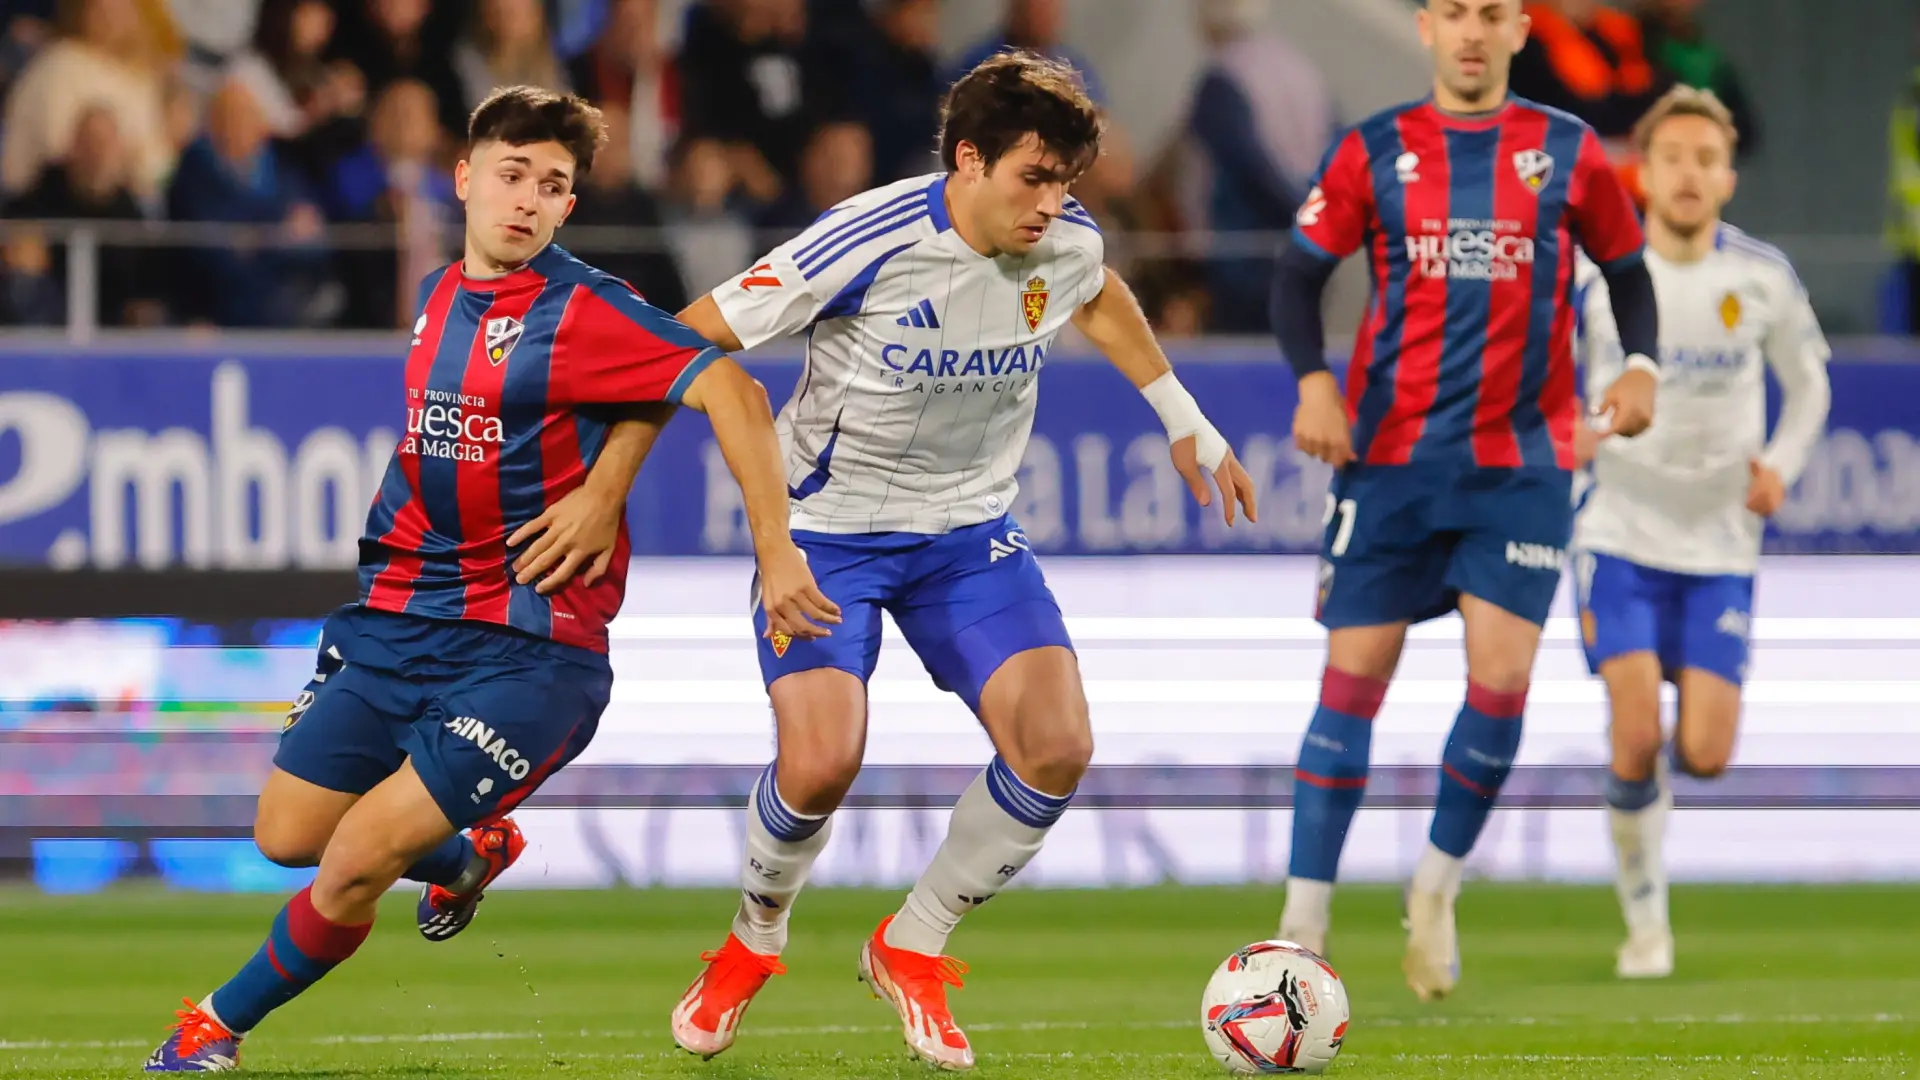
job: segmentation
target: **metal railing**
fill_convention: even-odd
[[[461,241],[458,221],[426,227],[387,224],[331,224],[316,236],[296,237],[279,225],[161,221],[0,220],[0,247],[31,237],[64,252],[64,339],[72,344],[87,344],[103,333],[100,305],[102,271],[116,251],[218,248],[242,251],[321,248],[331,253],[392,251],[402,270],[408,263],[438,265],[457,256]],[[1838,308],[1849,321],[1870,323],[1875,297],[1862,295],[1863,283],[1876,280],[1891,260],[1877,235],[1806,234],[1771,237],[1793,260],[1821,308]],[[1108,229],[1105,235],[1108,262],[1131,276],[1158,265],[1199,265],[1213,260],[1272,256],[1288,242],[1287,234],[1271,232],[1155,232]],[[680,231],[670,227],[568,225],[560,233],[559,242],[573,250],[596,254],[676,254]],[[792,231],[747,229],[755,254],[790,238]],[[719,283],[687,281],[690,294],[697,295]],[[400,288],[409,294],[418,275],[400,272]],[[1866,327],[1851,324],[1844,329],[1856,332]]]

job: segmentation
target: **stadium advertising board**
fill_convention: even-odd
[[[15,352],[0,363],[0,562],[73,568],[330,568],[350,566],[370,495],[409,419],[400,405],[401,365],[385,351],[330,352],[319,346],[297,352]],[[1231,530],[1193,506],[1164,452],[1164,437],[1151,411],[1125,380],[1099,361],[1051,354],[1016,511],[1036,549],[1051,554],[1305,552],[1318,546],[1328,471],[1294,452],[1288,440],[1294,397],[1290,372],[1265,348],[1214,346],[1174,350],[1184,380],[1232,442],[1260,489],[1261,522]],[[1895,355],[1842,343],[1833,367],[1834,405],[1829,430],[1768,536],[1770,552],[1920,552],[1920,412],[1920,349]],[[670,425],[642,476],[630,510],[636,555],[713,555],[745,552],[748,544],[738,495],[703,420],[684,416]],[[790,357],[750,362],[777,403],[790,393],[801,367]],[[456,420],[422,415],[421,424]]]

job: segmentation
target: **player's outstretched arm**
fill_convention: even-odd
[[[1076,311],[1073,323],[1142,393],[1166,427],[1174,463],[1202,507],[1212,505],[1212,496],[1201,468],[1211,473],[1221,493],[1224,518],[1230,526],[1236,520],[1236,502],[1244,508],[1248,520],[1258,520],[1253,485],[1226,442],[1175,375],[1131,289],[1112,269],[1103,267],[1104,285],[1094,297]]]
[[[519,584],[539,582],[535,590],[544,595],[557,591],[585,566],[582,583],[591,587],[610,567],[628,494],[642,464],[676,409],[672,404],[661,402],[629,406],[623,418],[611,427],[599,455],[584,482],[508,538],[509,550],[532,541],[513,564]]]
[[[764,386],[729,357],[722,356],[699,373],[681,395],[680,403],[707,415],[727,464],[741,489],[760,572],[761,598],[768,617],[767,635],[783,632],[801,638],[828,636],[826,625],[840,622],[840,610],[819,591],[802,553],[794,543],[789,528],[789,502],[783,458]]]

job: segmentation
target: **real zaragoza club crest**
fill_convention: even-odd
[[[1037,275],[1029,279],[1021,296],[1022,313],[1030,332],[1036,332],[1044,316],[1048,303],[1049,292],[1047,283],[1044,278]]]

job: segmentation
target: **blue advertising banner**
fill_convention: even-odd
[[[321,568],[350,566],[371,495],[404,426],[398,352],[332,351],[319,344],[294,351],[17,351],[0,358],[0,562],[67,567]],[[1262,520],[1232,528],[1195,506],[1170,465],[1158,420],[1125,380],[1095,358],[1049,356],[1016,512],[1036,549],[1059,554],[1310,552],[1318,545],[1328,470],[1293,451],[1288,436],[1295,398],[1292,376],[1267,347],[1209,345],[1173,350],[1183,379],[1232,443],[1258,486]],[[1829,431],[1769,534],[1769,550],[1780,553],[1920,552],[1920,349],[1841,344],[1832,367],[1834,401]],[[630,510],[636,555],[745,553],[749,547],[738,495],[703,419],[686,414],[673,421],[643,471]],[[790,393],[800,368],[790,356],[749,361],[777,404]]]

